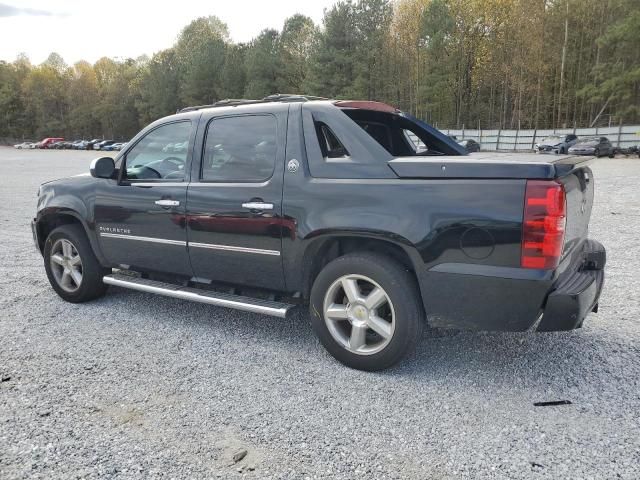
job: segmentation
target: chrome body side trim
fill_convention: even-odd
[[[130,181],[126,186],[145,187],[154,187],[158,186],[173,187],[217,187],[263,187],[269,184],[269,180],[262,182],[168,182],[160,181],[156,182]]]
[[[101,237],[113,238],[147,242],[165,244],[182,246],[186,246],[188,244],[184,241],[174,240],[151,237],[138,236],[121,234],[108,233],[100,232]]]
[[[267,255],[280,256],[280,252],[276,250],[271,250],[252,248],[242,247],[223,245],[204,243],[193,242],[189,242],[188,245],[190,247],[202,248],[218,250],[238,252],[245,253],[250,253]]]
[[[151,237],[137,236],[131,235],[100,232],[101,237],[121,239],[173,245],[194,247],[199,248],[246,253],[260,254],[264,255],[281,256],[280,252],[276,250],[271,250],[223,245],[205,243],[189,242]]]

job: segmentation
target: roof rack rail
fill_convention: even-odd
[[[273,94],[261,99],[226,99],[218,101],[212,104],[205,105],[191,106],[180,109],[178,109],[177,113],[181,113],[200,110],[207,108],[212,108],[226,106],[234,106],[265,103],[274,102],[303,102],[315,100],[326,100],[328,99],[323,97],[293,94]]]

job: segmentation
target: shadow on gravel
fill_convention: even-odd
[[[587,328],[569,332],[543,333],[528,332],[518,333],[482,333],[435,330],[427,329],[415,352],[397,366],[384,372],[372,373],[354,372],[358,375],[375,375],[381,380],[388,378],[427,381],[445,381],[452,378],[468,380],[477,385],[515,382],[531,386],[543,386],[553,378],[576,377],[595,382],[607,381],[609,391],[614,391],[618,378],[623,381],[623,372],[617,372],[617,365],[611,365],[609,360],[610,348],[615,347],[617,356],[637,356],[640,350],[634,346],[618,342],[615,336],[602,329]],[[116,309],[129,318],[144,315],[170,329],[195,329],[206,341],[217,342],[241,339],[243,343],[269,347],[284,363],[278,368],[286,368],[286,358],[308,361],[312,370],[323,369],[329,374],[345,368],[327,354],[319,344],[310,326],[306,309],[302,309],[287,320],[150,295],[112,287],[107,297],[92,304]]]

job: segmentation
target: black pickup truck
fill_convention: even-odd
[[[605,248],[587,237],[595,182],[586,158],[492,153],[467,154],[461,146],[427,124],[386,104],[364,101],[337,101],[282,95],[255,101],[222,101],[214,105],[190,107],[145,127],[115,158],[103,157],[93,161],[90,173],[42,184],[32,231],[53,289],[68,302],[84,302],[101,296],[110,285],[285,318],[295,306],[309,304],[313,329],[332,356],[350,367],[367,370],[385,369],[402,358],[419,341],[425,324],[442,328],[521,331],[553,331],[579,328],[589,312],[596,311],[604,279]]]

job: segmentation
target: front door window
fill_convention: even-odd
[[[136,144],[126,155],[123,179],[131,181],[141,180],[148,181],[183,181],[185,177],[185,168],[189,147],[189,142],[191,134],[191,121],[184,121],[163,125],[151,131]]]

